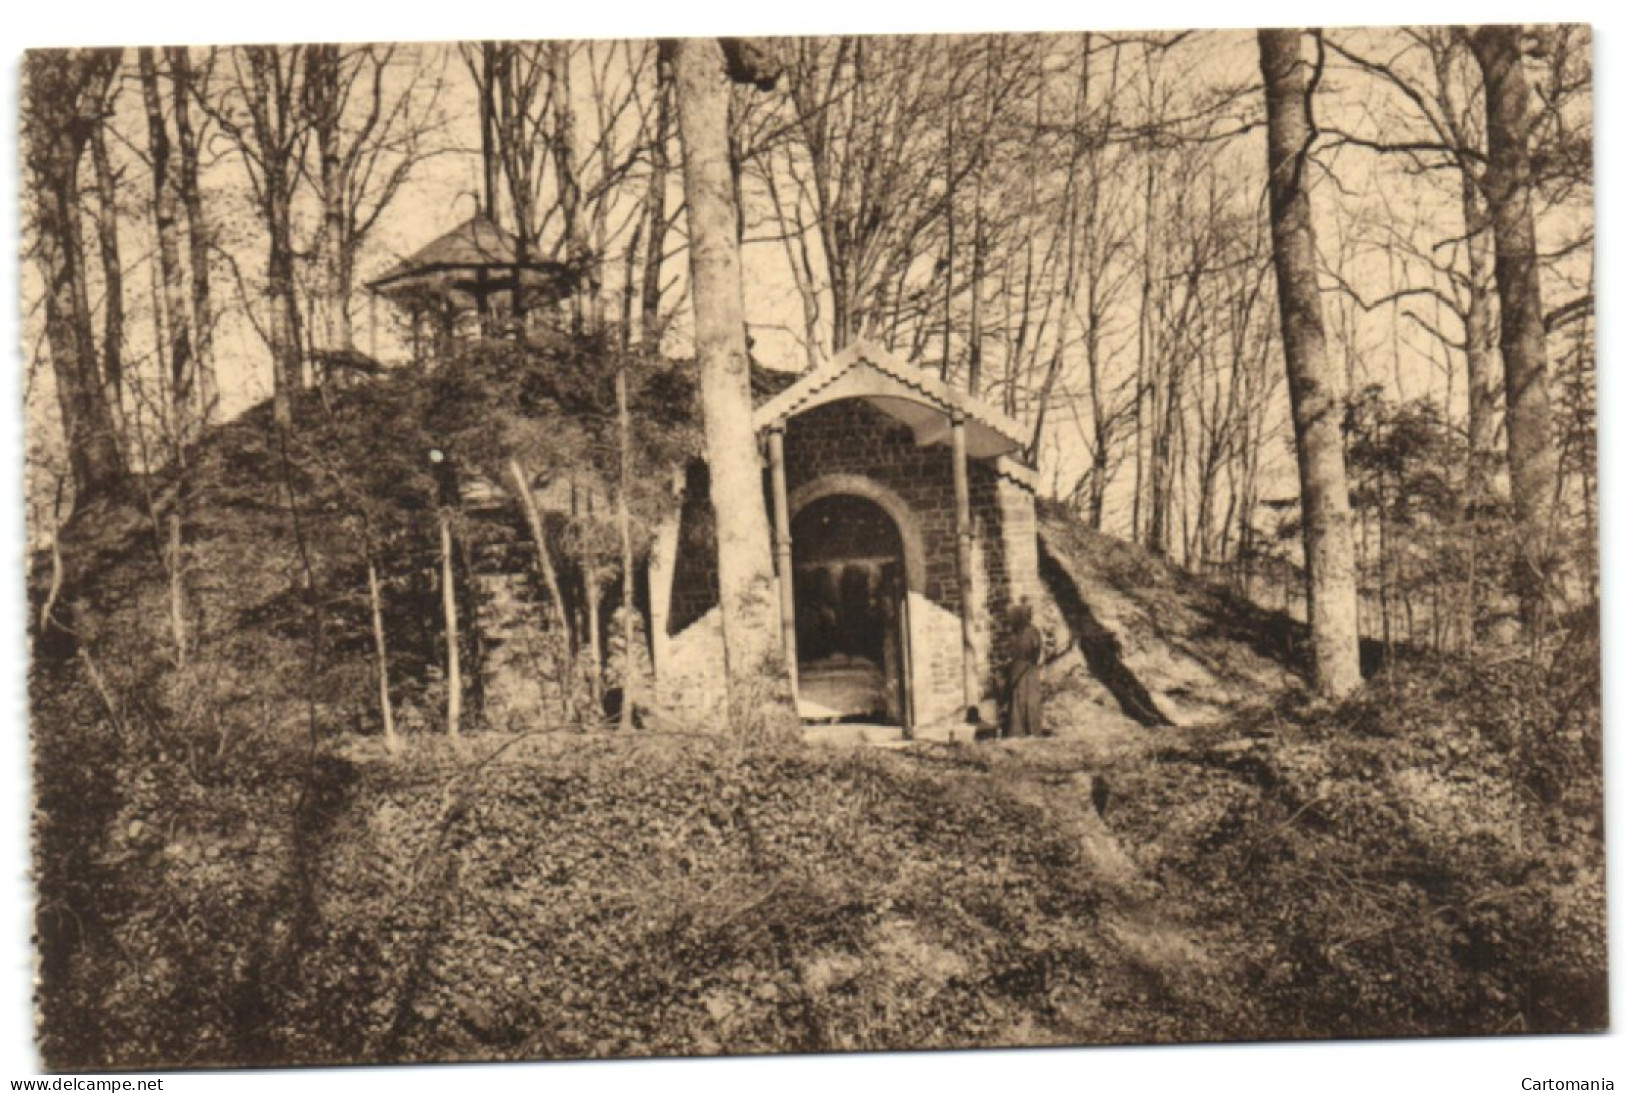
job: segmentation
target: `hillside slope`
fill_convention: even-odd
[[[320,750],[307,764],[244,766],[202,785],[168,763],[138,763],[70,885],[42,885],[42,922],[74,908],[43,989],[46,1063],[76,1068],[691,1054],[1581,1030],[1606,1025],[1605,920],[1595,713],[1574,705],[1560,739],[1542,737],[1564,695],[1533,715],[1488,712],[1471,697],[1493,687],[1511,708],[1534,693],[1521,673],[1436,665],[1392,680],[1343,711],[1278,708],[1269,721],[1104,737],[882,749],[740,749],[717,737],[664,734],[475,736],[461,748],[426,736],[396,758],[365,737]],[[1547,804],[1519,788],[1560,774]]]
[[[1275,612],[1266,611],[1131,544],[1091,530],[1063,506],[1050,502],[1039,504],[1039,567],[1048,598],[1042,606],[1043,622],[1067,647],[1051,668],[1051,690],[1065,704],[1057,726],[1064,732],[1082,722],[1111,721],[1118,715],[1143,725],[1193,725],[1213,722],[1244,707],[1267,703],[1303,684],[1298,654],[1303,626]]]
[[[51,1068],[137,1068],[297,1062],[861,1049],[1595,1028],[1606,1021],[1596,623],[1543,659],[1425,663],[1389,672],[1341,710],[1308,704],[1276,652],[1285,623],[1046,509],[1042,552],[1054,634],[1077,643],[1048,674],[1057,739],[875,751],[742,748],[696,725],[662,733],[474,732],[460,745],[433,731],[438,648],[410,583],[433,559],[432,486],[420,464],[424,446],[445,440],[420,388],[384,382],[353,394],[283,447],[261,412],[216,431],[199,450],[188,510],[186,589],[193,614],[182,658],[171,633],[163,527],[135,504],[88,511],[64,537],[57,625],[35,639],[31,678],[42,1056]],[[403,756],[384,755],[377,733],[358,499],[389,534],[387,617],[402,711],[419,711]]]

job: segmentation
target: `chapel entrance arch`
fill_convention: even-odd
[[[921,566],[913,523],[900,501],[866,482],[835,476],[796,493],[791,524],[799,704],[803,720],[859,722],[911,726],[914,720],[908,613],[908,592],[917,585]]]

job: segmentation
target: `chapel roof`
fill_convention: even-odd
[[[987,459],[1013,459],[1019,463],[1030,439],[1030,430],[978,398],[945,383],[933,369],[911,365],[872,342],[859,341],[825,363],[801,375],[757,407],[754,420],[758,430],[783,424],[790,418],[815,407],[846,398],[858,398],[910,428],[920,446],[948,442],[953,414],[962,415],[966,422],[966,445],[969,456]]]

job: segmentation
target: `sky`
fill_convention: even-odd
[[[985,1088],[1014,1085],[1064,1089],[1521,1089],[1528,1078],[1606,1078],[1625,1083],[1618,1035],[1588,1037],[1382,1043],[1027,1051],[725,1061],[438,1068],[171,1078],[165,1089],[202,1089],[231,1079],[276,1088],[314,1086],[323,1090],[378,1080],[414,1091],[475,1082],[500,1088],[687,1089]],[[198,42],[565,37],[721,33],[792,33],[1017,30],[1291,24],[1310,14],[1302,4],[1248,2],[1219,8],[1188,3],[1097,6],[1018,0],[954,10],[935,5],[829,0],[806,6],[717,3],[702,7],[644,2],[609,5],[372,5],[293,0],[264,5],[142,4],[79,0],[69,4],[14,6],[8,14],[4,114],[16,118],[17,53],[24,46]],[[0,860],[0,1079],[26,1076],[38,1069],[31,1045],[27,791],[21,481],[16,471],[0,481],[8,582],[0,588],[11,625],[3,684],[11,746],[0,763],[4,784]],[[1316,5],[1311,13],[1333,23],[1527,21],[1597,21],[1599,224],[1608,225],[1619,210],[1617,143],[1608,129],[1620,107],[1615,77],[1621,20],[1599,2],[1529,4],[1372,0],[1362,4]],[[1609,469],[1618,455],[1610,426],[1625,410],[1608,368],[1613,341],[1606,325],[1599,338],[1603,557],[1618,543],[1620,501]],[[1604,701],[1610,740],[1610,828],[1617,846],[1620,787],[1617,688],[1609,687]],[[10,235],[15,241],[18,179],[15,126],[3,129],[7,168],[0,173]],[[1625,668],[1619,605],[1605,596],[1605,674]],[[0,441],[9,467],[21,467],[22,424],[19,404],[0,415]],[[15,303],[1,310],[11,375],[22,376]],[[1599,247],[1600,315],[1610,314],[1607,292],[1619,268],[1613,247]],[[16,264],[6,263],[0,298],[18,301]],[[1622,901],[1616,879],[1611,902],[1617,952]],[[1622,1010],[1616,960],[1614,1012]]]

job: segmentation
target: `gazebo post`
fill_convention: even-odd
[[[492,311],[488,285],[488,271],[482,268],[476,272],[476,282],[475,297],[479,328],[482,337],[489,338],[492,333]]]
[[[957,542],[958,587],[961,611],[962,633],[962,677],[964,700],[967,713],[979,704],[978,682],[976,678],[972,607],[972,545],[973,533],[971,524],[965,420],[963,411],[954,410],[951,415],[952,464],[955,500],[955,526]]]
[[[437,301],[434,313],[434,330],[433,353],[436,366],[442,364],[450,355],[453,337],[454,310],[450,299]]]
[[[784,461],[784,424],[778,423],[770,427],[768,435],[773,505],[775,549],[780,600],[782,645],[791,687],[792,702],[798,700],[798,673],[794,594],[792,543]]]

